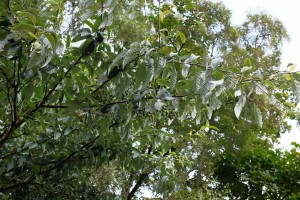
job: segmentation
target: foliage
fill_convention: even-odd
[[[239,158],[226,155],[216,164],[216,169],[214,174],[219,182],[218,187],[226,193],[232,199],[247,199],[248,196],[263,199],[298,199],[300,194],[299,180],[300,176],[299,165],[299,153],[296,148],[292,149],[291,152],[284,152],[268,150],[262,148],[258,148],[244,156]]]
[[[230,24],[230,12],[222,4],[205,1],[169,1],[164,3],[148,1],[72,0],[48,0],[22,1],[7,0],[1,2],[0,39],[0,190],[1,198],[45,199],[58,197],[62,199],[112,199],[116,198],[134,199],[142,188],[147,188],[159,199],[207,196],[214,193],[220,197],[224,193],[208,186],[217,180],[222,186],[223,176],[212,177],[216,166],[224,160],[231,163],[239,155],[244,155],[245,163],[250,162],[252,158],[249,152],[267,149],[272,145],[266,138],[274,141],[289,128],[284,120],[290,117],[297,118],[295,110],[299,97],[300,77],[291,65],[286,71],[278,71],[282,42],[289,37],[281,22],[266,14],[250,14],[245,23],[237,27]],[[284,170],[281,164],[283,159],[277,154],[268,150],[266,154],[274,155],[274,169]],[[254,171],[264,172],[267,168],[259,168],[259,162],[265,162],[262,156],[254,168],[242,168],[246,173]],[[227,160],[226,154],[233,155],[233,160]],[[277,176],[288,183],[281,176],[282,171]],[[293,154],[296,160],[300,155]],[[249,175],[250,180],[257,178]],[[286,190],[284,185],[281,195]],[[225,183],[226,190],[231,191]]]

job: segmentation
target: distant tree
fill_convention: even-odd
[[[299,145],[295,145],[298,146],[289,152],[280,152],[279,150],[273,151],[262,148],[258,148],[241,157],[233,156],[229,154],[223,156],[221,160],[216,165],[214,175],[217,179],[218,183],[218,188],[232,199],[299,199],[300,195],[300,184],[299,182],[300,178],[299,161],[300,163],[299,154]]]

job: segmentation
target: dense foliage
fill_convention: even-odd
[[[294,71],[294,65],[289,65],[285,71],[279,71],[282,43],[289,38],[281,22],[264,13],[249,15],[244,23],[239,26],[233,26],[230,21],[231,12],[222,4],[198,0],[171,0],[166,2],[133,0],[127,1],[115,0],[2,0],[0,6],[0,199],[135,199],[150,191],[153,197],[165,199],[201,199],[212,198],[221,199],[227,197],[239,199],[298,199],[300,195],[299,147],[296,143],[292,152],[274,151],[272,145],[280,135],[290,129],[285,120],[299,118],[296,108],[300,95],[300,74]]]

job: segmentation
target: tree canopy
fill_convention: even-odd
[[[231,12],[222,3],[200,0],[171,0],[167,1],[133,0],[2,0],[0,6],[0,199],[139,199],[147,190],[155,199],[221,199],[227,197],[233,199],[300,199],[300,168],[299,145],[294,142],[294,149],[288,153],[273,149],[273,145],[282,134],[290,129],[285,119],[298,119],[299,114],[296,108],[300,97],[300,73],[295,71],[295,64],[289,64],[285,71],[279,71],[281,50],[284,41],[290,39],[281,21],[265,13],[250,14],[242,25],[235,26],[230,22]]]

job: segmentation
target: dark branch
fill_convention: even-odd
[[[12,86],[12,82],[11,84],[10,80],[4,70],[0,67],[0,70],[4,76],[8,83],[10,83],[11,87]]]
[[[56,89],[58,86],[70,72],[80,61],[82,57],[83,56],[80,56],[73,65],[72,64],[64,74],[64,76],[59,79],[59,80],[52,88],[48,93],[44,95],[43,99],[37,104],[35,108],[27,113],[26,114],[22,119],[17,118],[13,120],[11,127],[2,134],[0,140],[0,149],[4,144],[7,140],[8,140],[15,130],[19,128],[28,118],[32,117],[35,113],[39,111],[48,100],[49,98]],[[1,71],[3,70],[0,67]]]
[[[139,179],[129,194],[128,193],[127,200],[131,200],[134,196],[136,192],[140,187],[144,181],[148,176],[150,173],[151,172],[145,173],[144,173],[140,175]],[[147,152],[147,154],[151,154],[152,150],[152,144],[151,144],[148,149]]]
[[[67,108],[70,106],[66,105],[44,105],[41,107],[46,108],[55,108],[53,109],[60,108]]]
[[[283,196],[282,200],[283,200],[289,196],[294,192],[291,191],[289,192],[284,196]]]
[[[134,187],[128,195],[127,200],[131,200],[134,196],[136,192],[140,187],[143,183],[146,178],[147,178],[150,173],[145,173],[141,174],[137,182]]]
[[[34,179],[34,175],[31,175],[33,176],[26,181],[12,185],[6,187],[0,188],[0,192],[3,192],[19,188],[23,186],[25,186],[31,183]]]

